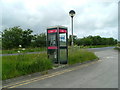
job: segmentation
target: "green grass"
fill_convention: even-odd
[[[18,51],[25,52],[23,53],[29,52],[33,52],[46,51],[46,48],[44,47],[42,48],[25,48],[25,50],[21,50],[24,48],[15,49],[9,50],[2,50],[2,54],[11,54],[18,53]]]
[[[43,53],[39,54],[25,55],[6,56],[3,56],[2,59],[2,78],[3,80],[19,76],[28,74],[36,72],[41,72],[52,68],[52,66],[53,66],[51,61],[48,59],[47,58],[47,54]]]
[[[116,46],[114,45],[93,45],[95,46],[91,45],[89,46],[80,46],[80,48],[98,48],[107,47]]]
[[[0,57],[0,82],[2,79],[2,57]],[[1,54],[1,50],[0,52]]]
[[[92,46],[94,45],[88,46],[82,46],[84,45],[80,46],[75,45],[74,48],[81,49],[93,48],[97,48],[108,47],[113,47],[114,46],[115,47],[117,45],[96,45]],[[68,48],[71,49],[73,47],[69,46]]]
[[[16,77],[24,75],[33,73],[37,72],[41,72],[48,70],[53,68],[51,67],[55,66],[51,63],[53,62],[51,61],[47,58],[47,54],[45,53],[42,53],[38,54],[25,54],[21,55],[7,56],[2,56],[2,80],[3,80]],[[68,57],[69,61],[69,65],[78,63],[82,63],[88,61],[93,60],[97,58],[94,53],[84,50],[83,50],[76,48],[73,50],[71,49],[70,48]],[[47,73],[45,72],[42,74]]]
[[[14,49],[10,50],[2,50],[2,54],[11,54],[18,53],[18,51],[25,52],[23,53],[30,52],[36,52],[43,51],[47,51],[46,47],[41,47],[43,48],[27,48],[24,50],[22,50],[23,48]],[[73,47],[86,48],[97,48],[106,47],[110,47],[110,45],[96,45],[94,46],[90,45],[92,46],[75,46]],[[1,54],[1,49],[0,52]],[[113,46],[112,44],[111,46]],[[114,46],[115,46],[115,45],[114,44]]]
[[[2,58],[0,56],[0,82],[2,79]]]
[[[72,65],[70,64],[82,63],[87,61],[91,61],[95,59],[99,59],[98,58],[93,52],[90,52],[86,50],[75,49],[73,50],[69,50],[68,61],[69,59],[69,64]]]
[[[116,47],[113,49],[120,51],[120,47]]]

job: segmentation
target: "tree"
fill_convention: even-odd
[[[117,44],[117,40],[116,40],[112,38],[102,38],[99,36],[87,36],[89,37],[85,37],[81,39],[77,39],[77,45],[113,45]]]
[[[19,44],[20,45],[22,42],[22,30],[18,25],[17,27],[9,28],[10,29],[5,29],[2,34],[2,45],[3,49],[8,49],[17,48]]]
[[[45,47],[46,45],[46,34],[44,33],[42,33],[38,35],[34,35],[34,41],[32,42],[32,46],[35,47]]]
[[[114,39],[112,38],[108,38],[108,44],[110,45],[114,45],[116,43]]]
[[[31,45],[31,41],[33,37],[33,35],[31,35],[33,31],[29,29],[28,29],[24,31],[23,30],[22,37],[22,45],[23,47],[27,47]]]
[[[28,29],[24,31],[23,32],[23,28],[22,30],[18,25],[17,27],[9,28],[10,29],[5,29],[2,34],[2,45],[3,49],[7,49],[18,48],[19,45],[22,45],[22,47],[26,47],[30,46],[33,35],[30,34],[33,32],[33,31],[29,29]]]
[[[88,38],[84,38],[83,41],[84,45],[92,45],[93,41],[92,43],[92,39]]]
[[[101,45],[101,37],[99,36],[94,36],[93,38],[92,36],[93,45]]]
[[[71,47],[72,38],[72,35],[69,35],[68,43]],[[75,35],[73,35],[73,38],[74,46],[77,42],[77,36]]]

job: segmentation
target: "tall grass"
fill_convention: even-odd
[[[2,56],[2,78],[3,80],[11,78],[16,77],[23,75],[30,74],[32,73],[45,71],[49,69],[52,69],[53,66],[52,61],[47,58],[47,54],[45,53],[41,53],[39,54],[24,54],[9,56]],[[73,49],[75,50],[71,49],[69,51],[68,59],[69,63],[67,64],[72,65],[70,64],[81,63],[87,61],[93,60],[97,58],[94,53],[84,50],[82,50],[77,48]],[[62,57],[63,59],[64,54]]]
[[[2,57],[0,57],[0,82],[2,79]]]
[[[93,60],[99,58],[92,52],[90,52],[86,50],[76,49],[71,49],[70,51],[69,49],[68,60],[70,61],[68,61],[70,65],[72,64],[79,63],[83,63],[84,62]]]
[[[113,49],[120,51],[120,47],[116,47]]]
[[[47,70],[52,68],[52,62],[48,59],[47,58],[47,54],[43,53],[39,54],[25,55],[7,56],[3,56],[2,59],[2,66],[3,64],[2,69],[2,77],[3,81],[5,79],[7,79],[23,75],[32,73],[37,72],[39,72]]]

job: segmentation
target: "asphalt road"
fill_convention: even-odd
[[[26,80],[19,82],[21,83],[17,82],[17,83],[9,86],[9,88],[118,88],[118,53],[117,51],[112,49],[113,48],[106,48],[108,49],[91,50],[94,51],[96,55],[100,58],[100,60],[92,62],[85,64],[79,65],[69,68],[65,69],[55,72],[52,73],[47,75],[31,78],[27,80],[27,77]]]
[[[0,56],[10,56],[17,55],[21,55],[25,53],[19,53],[21,54],[17,53],[16,53],[14,54],[0,54]],[[40,52],[28,52],[24,54],[34,54],[45,53],[47,51],[42,51]]]

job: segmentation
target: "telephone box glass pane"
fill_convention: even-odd
[[[57,49],[49,49],[48,52],[49,52],[48,56],[49,54],[49,59],[53,61],[52,62],[56,63],[57,61]]]
[[[60,49],[60,61],[64,61],[67,60],[67,56],[66,49]]]
[[[56,33],[51,33],[49,34],[48,35],[48,46],[56,46],[57,45],[56,42]]]
[[[60,39],[59,37],[60,41],[60,46],[66,46],[66,33],[60,33]]]

